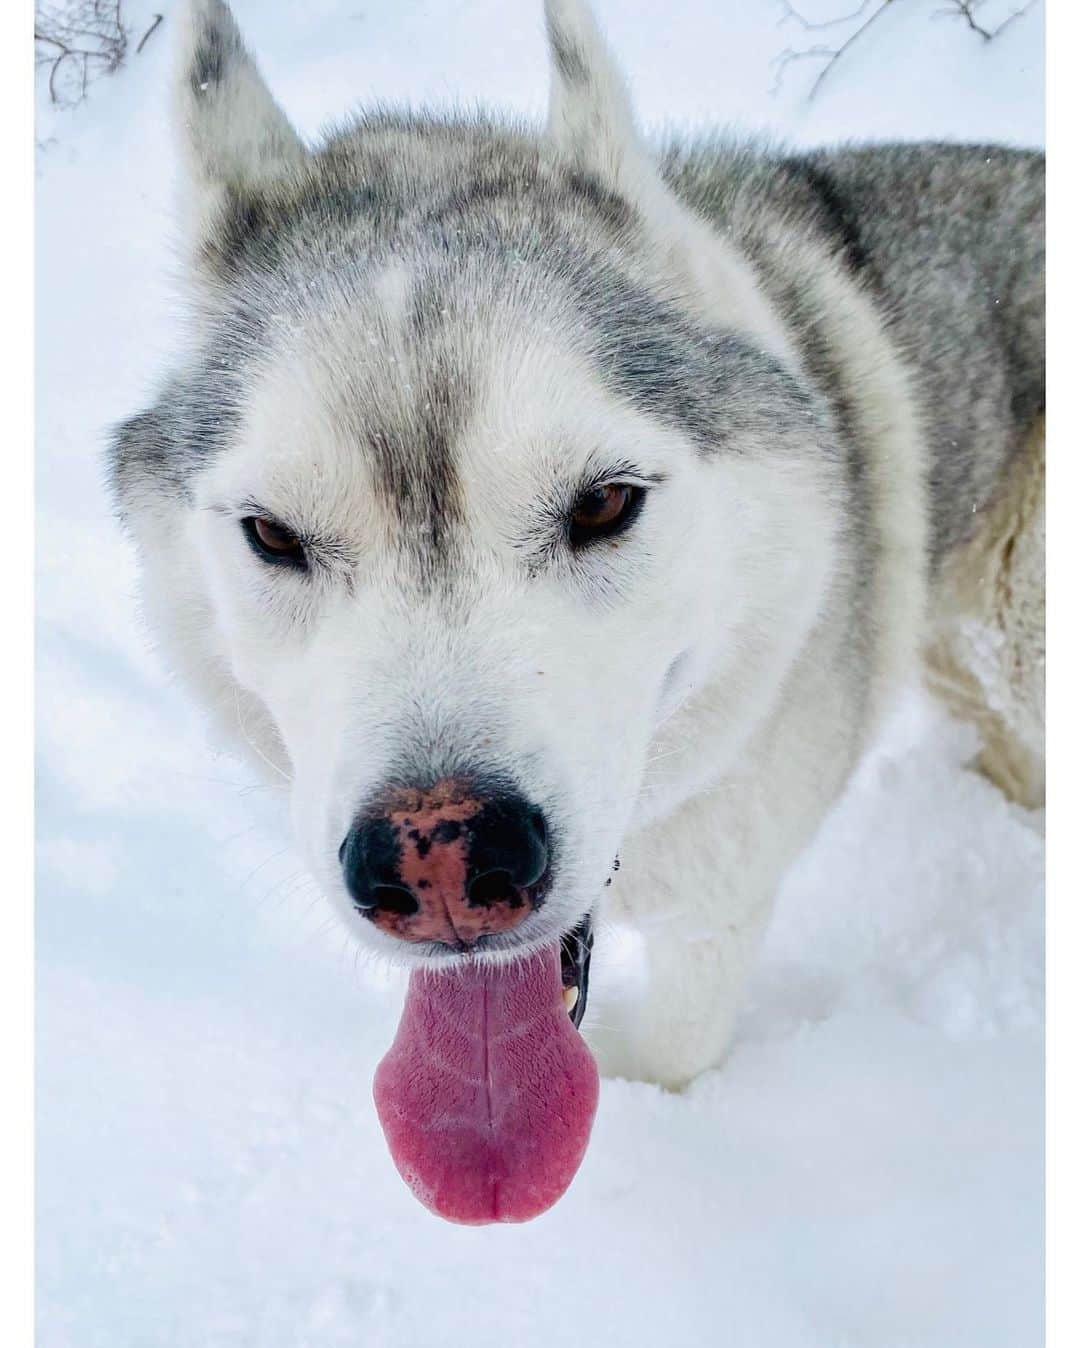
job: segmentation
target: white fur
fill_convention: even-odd
[[[297,836],[314,874],[362,944],[392,958],[409,953],[352,911],[335,855],[352,815],[392,767],[404,733],[444,757],[482,744],[557,821],[563,846],[558,891],[518,932],[530,941],[550,940],[601,899],[615,852],[623,863],[602,912],[638,927],[647,951],[642,997],[619,1015],[609,1006],[591,1031],[606,1069],[678,1086],[720,1059],[778,881],[834,799],[889,691],[914,654],[922,621],[925,512],[921,445],[906,376],[871,307],[832,259],[800,248],[789,263],[816,288],[816,306],[835,317],[827,337],[852,373],[880,557],[865,715],[852,719],[853,686],[837,679],[847,632],[835,597],[848,572],[836,501],[813,445],[778,465],[750,452],[704,462],[685,436],[615,401],[591,374],[556,317],[530,335],[507,315],[488,337],[491,356],[472,420],[457,447],[470,542],[449,613],[436,593],[417,600],[403,577],[392,530],[351,430],[349,399],[363,390],[365,362],[401,361],[395,396],[410,397],[406,351],[394,348],[404,281],[392,264],[370,289],[367,309],[331,307],[312,330],[290,324],[274,335],[231,444],[196,481],[196,501],[177,530],[153,508],[132,513],[145,564],[147,608],[177,664],[260,761],[291,780]],[[624,87],[583,4],[549,0],[548,14],[587,56],[591,78],[579,88],[554,80],[549,134],[557,150],[633,200],[647,221],[670,294],[711,324],[741,330],[796,371],[794,346],[746,261],[669,193],[635,132]],[[506,536],[552,475],[579,469],[604,445],[665,478],[641,520],[638,540],[609,565],[610,605],[587,604],[566,575],[526,583]],[[206,105],[188,88],[179,103],[191,164],[193,237],[202,238],[227,182],[293,173],[305,153],[248,60],[237,85]],[[263,567],[243,542],[236,522],[250,500],[341,541],[342,572],[312,585]],[[602,934],[593,986],[601,986],[605,955]],[[377,320],[379,348],[365,349]]]

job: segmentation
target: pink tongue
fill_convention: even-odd
[[[414,972],[396,1039],[377,1069],[374,1086],[376,1107],[397,1169],[421,1202],[443,1218],[466,1224],[527,1221],[549,1208],[567,1188],[583,1158],[597,1104],[598,1075],[595,1063],[567,1013],[562,994],[558,944],[510,967],[462,966],[444,974]]]

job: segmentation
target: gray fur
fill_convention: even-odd
[[[347,922],[355,922],[337,854],[351,817],[391,781],[428,780],[475,768],[513,780],[552,820],[561,863],[542,910],[496,948],[507,954],[558,940],[605,894],[615,851],[627,860],[608,898],[648,935],[648,1012],[616,1028],[607,1057],[612,1068],[676,1085],[721,1059],[740,988],[782,872],[813,834],[934,627],[982,625],[966,652],[943,640],[940,669],[1000,698],[1001,677],[983,681],[982,649],[1013,650],[1003,677],[1038,666],[1040,512],[1037,440],[1043,399],[1042,155],[940,144],[806,152],[714,139],[671,144],[657,160],[641,142],[623,82],[582,0],[545,0],[553,76],[547,129],[492,117],[377,110],[304,147],[271,97],[222,0],[192,0],[176,95],[187,164],[193,338],[151,407],[116,430],[112,484],[141,552],[144,603],[162,645],[227,731],[291,781],[298,839],[314,875]],[[600,536],[575,533],[575,509],[600,485],[633,491],[634,511]],[[1038,744],[994,758],[1022,770],[1026,799],[1037,799]],[[258,516],[295,536],[286,560],[259,542]],[[1028,724],[1029,678],[1008,693]]]
[[[250,366],[278,339],[276,315],[289,314],[287,327],[343,306],[364,307],[366,280],[390,258],[401,259],[412,278],[406,317],[395,333],[382,331],[382,316],[372,311],[374,346],[397,354],[355,394],[357,431],[378,461],[385,489],[420,546],[442,547],[447,503],[452,497],[452,439],[468,413],[467,329],[483,334],[495,311],[515,304],[534,317],[539,307],[576,315],[596,371],[616,393],[648,414],[683,427],[704,453],[737,451],[748,436],[765,437],[782,453],[787,424],[803,431],[808,419],[818,419],[823,454],[835,452],[834,416],[820,390],[794,380],[775,358],[734,332],[707,329],[642,278],[650,250],[634,208],[593,178],[558,161],[530,130],[489,121],[379,112],[337,133],[311,158],[306,172],[257,188],[233,189],[201,257],[216,286],[205,316],[203,355],[170,382],[156,406],[118,429],[112,471],[121,498],[140,474],[173,490],[203,466],[229,432]],[[396,378],[404,360],[416,395],[406,403],[387,398],[379,383]]]
[[[549,9],[546,17],[548,37],[553,60],[560,75],[567,84],[579,86],[586,84],[589,78],[589,64],[586,56],[577,45],[570,34],[566,32],[556,16]]]
[[[505,281],[508,268],[526,262],[550,284],[564,286],[593,326],[597,364],[625,396],[654,413],[684,421],[704,447],[737,446],[739,422],[789,404],[795,416],[823,394],[838,425],[845,425],[843,378],[816,343],[814,319],[771,266],[770,243],[781,232],[802,229],[845,257],[873,296],[898,347],[918,374],[932,453],[933,560],[966,537],[972,515],[987,508],[1000,475],[1043,403],[1043,161],[1040,153],[975,146],[885,146],[800,156],[724,143],[668,148],[664,173],[681,197],[746,248],[796,333],[816,387],[792,388],[771,359],[729,334],[706,331],[635,280],[635,209],[593,179],[553,161],[529,129],[487,121],[380,112],[330,136],[301,177],[260,190],[233,188],[214,235],[204,243],[207,264],[221,280],[223,301],[208,330],[204,360],[171,383],[157,408],[120,428],[114,450],[114,478],[122,489],[138,468],[176,484],[218,444],[235,401],[239,362],[255,347],[267,305],[302,308],[315,285],[360,291],[370,262],[394,253],[414,258],[419,276],[414,351],[426,349],[424,286],[454,287],[456,264],[481,258],[480,269]],[[412,427],[373,431],[375,443],[416,442]],[[400,464],[386,464],[393,492],[409,480]],[[447,414],[463,383],[434,397]],[[420,442],[440,444],[444,431],[431,427]],[[858,445],[851,445],[853,478],[858,476]]]
[[[875,301],[890,336],[916,376],[931,462],[932,558],[935,563],[969,534],[972,520],[992,503],[998,481],[1044,405],[1044,158],[1040,152],[991,146],[934,144],[851,147],[802,156],[771,148],[720,141],[668,148],[665,175],[681,196],[750,251],[810,354],[819,379],[843,421],[842,376],[814,358],[814,316],[800,311],[800,295],[785,290],[771,257],[778,235],[809,230],[841,255]]]

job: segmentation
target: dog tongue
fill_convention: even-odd
[[[374,1092],[378,1114],[397,1168],[420,1201],[441,1217],[465,1224],[527,1221],[549,1208],[567,1188],[583,1158],[597,1104],[598,1078],[596,1064],[570,1019],[563,1000],[558,943],[511,967],[461,966],[448,973],[414,972],[396,1039],[376,1072]]]

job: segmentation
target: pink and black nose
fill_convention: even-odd
[[[549,849],[544,813],[512,792],[484,792],[464,779],[445,779],[427,790],[395,789],[354,822],[339,851],[345,882],[355,907],[384,932],[408,942],[440,942],[457,949],[474,944],[480,937],[512,930],[541,902],[548,877]]]

